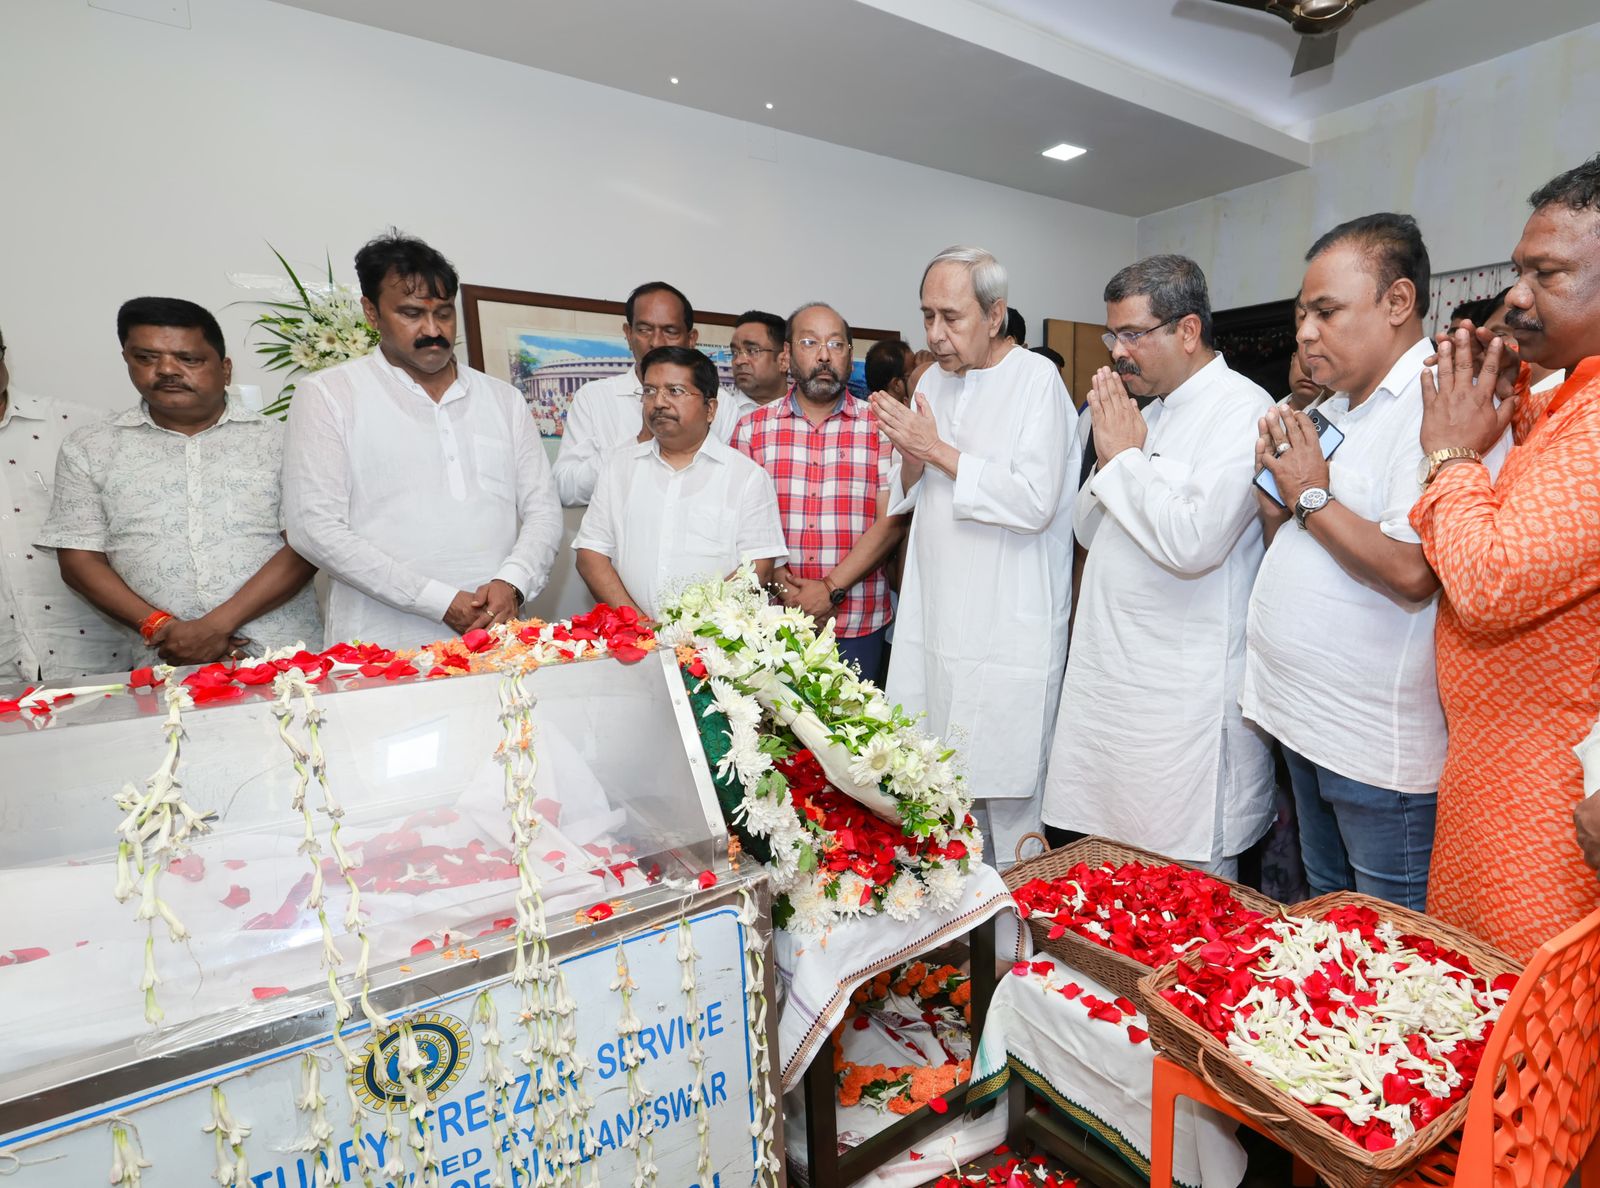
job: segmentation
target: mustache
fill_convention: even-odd
[[[1142,373],[1138,365],[1132,359],[1122,359],[1113,361],[1113,370],[1120,375],[1140,376]]]
[[[1531,311],[1526,311],[1519,308],[1509,308],[1505,317],[1505,324],[1512,329],[1536,333],[1543,332],[1544,326],[1542,322],[1532,315]]]
[[[429,347],[436,346],[447,350],[452,346],[449,340],[441,336],[431,336],[416,339],[413,345],[415,350],[421,350]]]
[[[158,382],[154,387],[158,390],[171,390],[194,391],[193,387],[178,380],[163,380]]]
[[[649,421],[653,424],[659,421],[666,421],[677,422],[679,419],[676,414],[663,410],[656,410],[649,414]]]

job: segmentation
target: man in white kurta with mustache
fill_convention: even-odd
[[[1228,877],[1237,873],[1237,855],[1262,836],[1274,815],[1268,742],[1240,713],[1247,605],[1264,546],[1252,484],[1257,423],[1273,402],[1260,387],[1230,369],[1212,345],[1210,303],[1203,271],[1185,256],[1165,255],[1145,259],[1119,272],[1106,287],[1108,342],[1115,366],[1096,373],[1089,401],[1098,465],[1078,495],[1074,515],[1078,537],[1088,550],[1045,794],[1043,818],[1053,830],[1098,834],[1196,864]],[[1141,412],[1130,395],[1158,397]]]
[[[959,748],[996,865],[1010,865],[1020,836],[1039,828],[1042,781],[1065,661],[1072,553],[1071,507],[1079,459],[1075,412],[1059,373],[1046,359],[1005,341],[1007,279],[1003,267],[983,249],[952,246],[935,257],[922,278],[921,301],[928,342],[937,362],[918,381],[910,408],[882,392],[872,395],[873,410],[896,450],[890,498],[892,515],[914,510],[886,693],[910,712],[926,712],[926,728]]]

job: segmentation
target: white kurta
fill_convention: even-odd
[[[328,643],[358,639],[396,648],[421,646],[455,634],[441,621],[457,591],[471,591],[498,577],[532,598],[545,586],[561,536],[561,515],[546,453],[520,391],[461,364],[451,386],[437,402],[375,350],[369,356],[307,376],[297,384],[283,456],[283,499],[289,544],[332,578],[325,626]]]
[[[1266,739],[1242,720],[1237,701],[1243,674],[1246,614],[1251,587],[1263,554],[1263,537],[1251,486],[1258,420],[1274,403],[1261,388],[1229,369],[1219,355],[1158,404],[1143,450],[1124,450],[1083,486],[1074,515],[1089,549],[1046,785],[1043,819],[1054,826],[1111,837],[1187,861],[1215,861],[1241,852],[1266,831],[1273,813],[1271,764]]]
[[[930,465],[909,493],[902,491],[898,456],[892,474],[891,511],[903,512],[915,504],[886,693],[911,712],[926,711],[926,729],[960,747],[970,791],[980,798],[1038,798],[1060,686],[1070,612],[1072,543],[1071,507],[1079,461],[1076,414],[1057,370],[1043,357],[1014,348],[995,365],[959,376],[931,367],[917,384],[936,417],[940,438],[961,452],[955,481]]]

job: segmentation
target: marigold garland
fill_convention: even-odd
[[[969,1028],[971,1019],[971,988],[969,978],[952,965],[932,966],[917,960],[896,971],[883,971],[855,991],[841,1021],[832,1034],[833,1063],[839,1094],[839,1104],[846,1108],[863,1103],[900,1115],[906,1115],[937,1099],[941,1099],[971,1078],[972,1059],[967,1057],[936,1066],[920,1063],[897,1066],[857,1064],[844,1058],[843,1035],[847,1027],[863,1028],[868,1024],[863,1009],[886,1000],[891,990],[924,1006],[923,1019],[937,1027],[937,1019],[958,1009]]]

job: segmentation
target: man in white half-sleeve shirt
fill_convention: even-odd
[[[589,504],[605,457],[619,446],[648,443],[650,432],[639,398],[642,385],[640,362],[652,350],[663,345],[693,347],[699,342],[692,305],[682,292],[666,282],[654,281],[636,287],[626,300],[623,332],[636,366],[618,374],[587,382],[575,392],[570,403],[553,472],[561,504],[570,508]],[[737,420],[737,402],[718,387],[716,420],[712,432],[724,443],[730,439]]]
[[[996,865],[1009,866],[1021,835],[1039,829],[1041,785],[1066,652],[1072,554],[1071,505],[1078,463],[1076,414],[1058,371],[1047,359],[1005,342],[1007,276],[993,255],[976,247],[951,247],[937,255],[922,278],[920,305],[935,363],[917,380],[910,408],[883,391],[872,395],[873,410],[897,453],[891,472],[890,515],[914,510],[886,693],[912,712],[926,712],[926,729],[961,747]]]
[[[1298,301],[1298,343],[1314,379],[1337,390],[1317,409],[1344,434],[1331,462],[1323,458],[1315,428],[1302,413],[1276,409],[1261,422],[1256,461],[1274,474],[1282,504],[1256,493],[1270,543],[1250,603],[1242,711],[1282,744],[1294,791],[1303,861],[1312,895],[1357,890],[1417,911],[1425,910],[1438,785],[1448,740],[1436,677],[1434,635],[1438,585],[1408,515],[1422,493],[1421,376],[1435,348],[1423,331],[1429,303],[1429,257],[1416,221],[1407,215],[1381,213],[1354,220],[1328,231],[1312,248]]]
[[[35,545],[49,510],[58,451],[66,437],[78,427],[106,419],[106,413],[56,398],[24,394],[10,386],[4,337],[0,334],[0,686],[114,672],[134,667],[136,635],[66,586],[53,551]]]
[[[749,560],[763,585],[770,580],[776,558],[787,556],[774,483],[758,464],[719,440],[712,430],[717,412],[717,370],[708,358],[693,348],[667,346],[648,352],[642,363],[642,407],[651,434],[647,440],[616,449],[606,458],[574,544],[578,571],[597,600],[615,606],[630,605],[655,619],[672,588],[695,578],[726,576]]]
[[[1112,278],[1104,293],[1113,366],[1095,374],[1090,399],[1097,465],[1073,509],[1078,535],[1088,548],[1046,788],[1043,818],[1054,829],[1103,835],[1232,875],[1237,856],[1267,831],[1275,811],[1268,741],[1240,717],[1246,607],[1264,546],[1251,485],[1257,421],[1274,403],[1262,389],[1231,370],[1212,346],[1210,301],[1203,272],[1186,257],[1163,254],[1132,264]],[[1141,413],[1131,395],[1160,397]]]
[[[364,312],[381,337],[378,351],[303,379],[294,393],[284,454],[283,489],[289,541],[331,576],[326,635],[329,643],[359,639],[391,647],[411,647],[506,620],[545,586],[561,535],[561,516],[548,461],[524,398],[516,389],[459,363],[454,356],[457,274],[440,252],[395,230],[366,244],[355,256]]]

